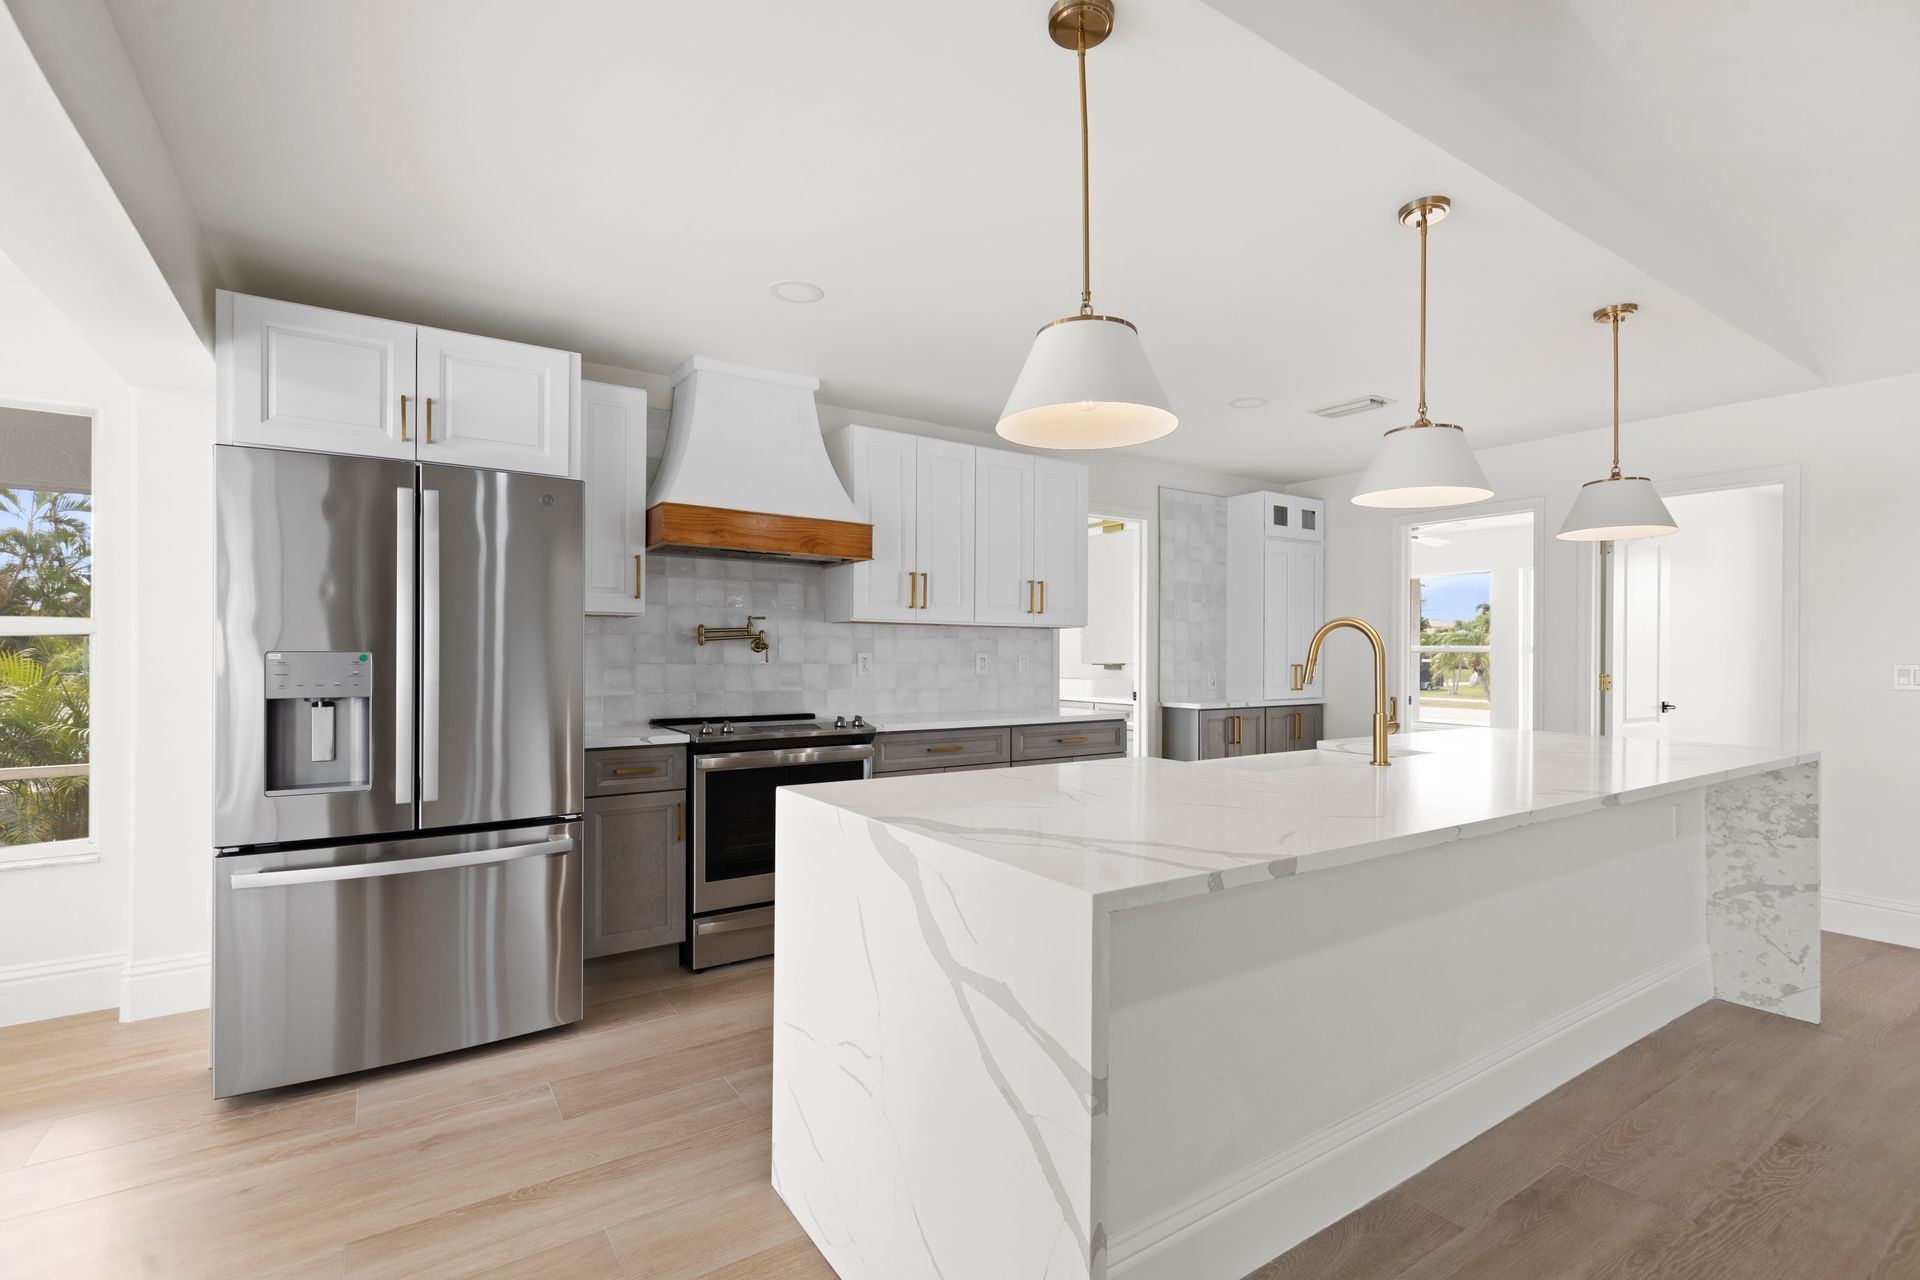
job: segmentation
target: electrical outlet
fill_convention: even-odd
[[[1210,691],[1216,690],[1218,686],[1218,680],[1217,673],[1213,670],[1209,669],[1205,675],[1205,688]]]
[[[984,652],[977,652],[975,656],[975,670],[977,675],[986,675],[989,670],[989,655]]]
[[[1896,664],[1892,668],[1892,686],[1894,690],[1920,692],[1920,666]]]
[[[862,678],[871,678],[873,674],[873,653],[864,651],[856,654],[856,675]]]
[[[1017,655],[1017,669],[1018,673],[1023,675],[1028,674],[1030,667],[1030,655],[1024,652]]]

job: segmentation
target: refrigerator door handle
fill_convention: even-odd
[[[443,855],[336,866],[244,873],[233,875],[229,882],[233,889],[255,889],[372,878],[448,869],[476,867],[571,851],[575,847],[571,837],[563,837],[497,849],[475,850]]]
[[[439,800],[441,673],[441,620],[440,491],[426,487],[422,490],[421,579],[420,603],[421,621],[421,693],[420,710],[421,734],[420,755],[421,799],[423,803]]]
[[[394,791],[396,803],[412,804],[414,793],[416,684],[415,679],[416,530],[415,525],[415,492],[412,487],[396,488],[396,527],[395,594],[396,648],[394,667],[395,704],[394,709],[395,733]]]

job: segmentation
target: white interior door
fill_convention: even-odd
[[[239,443],[397,459],[413,459],[420,404],[415,394],[415,326],[252,296],[221,294],[224,340],[231,344],[231,394],[221,396],[221,438]]]
[[[418,384],[423,402],[418,434],[420,461],[567,476],[571,462],[571,389],[574,357],[569,353],[508,341],[422,327],[418,331]]]
[[[975,620],[981,623],[1005,625],[1034,625],[1038,592],[1034,585],[1033,456],[994,449],[977,449]]]
[[[1669,552],[1664,539],[1645,539],[1615,543],[1611,558],[1613,665],[1609,723],[1614,736],[1667,737],[1666,714],[1674,705],[1667,700],[1669,635]]]
[[[917,440],[917,489],[916,552],[921,608],[908,619],[923,622],[972,622],[974,618],[975,562],[975,512],[976,447],[922,437]]]
[[[593,614],[636,614],[644,611],[644,562],[647,483],[647,398],[643,389],[583,381],[581,395],[581,418],[584,491],[586,612]]]
[[[1034,461],[1034,577],[1041,582],[1039,624],[1061,628],[1085,626],[1088,618],[1087,585],[1088,468],[1082,464],[1037,457]]]

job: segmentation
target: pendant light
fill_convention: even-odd
[[[1386,433],[1351,501],[1358,506],[1390,508],[1418,508],[1455,506],[1480,501],[1494,495],[1459,425],[1432,422],[1427,418],[1426,371],[1428,233],[1431,226],[1443,220],[1451,209],[1446,196],[1428,196],[1406,203],[1397,213],[1402,225],[1419,230],[1420,241],[1419,399],[1416,421]]]
[[[1613,454],[1611,475],[1584,485],[1557,537],[1571,541],[1610,541],[1655,537],[1675,532],[1679,529],[1649,478],[1623,475],[1620,462],[1620,376],[1619,333],[1622,322],[1639,309],[1633,302],[1602,307],[1593,313],[1594,322],[1611,325],[1613,361]]]
[[[996,427],[998,434],[1016,443],[1055,449],[1089,449],[1127,446],[1159,438],[1178,425],[1132,323],[1116,316],[1095,314],[1091,297],[1086,52],[1111,35],[1114,11],[1111,0],[1056,0],[1048,16],[1048,33],[1055,43],[1077,53],[1081,132],[1082,260],[1083,288],[1078,312],[1040,328]]]

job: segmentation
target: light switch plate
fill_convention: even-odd
[[[1892,668],[1892,686],[1895,691],[1920,692],[1920,665],[1896,664]]]
[[[1205,675],[1205,686],[1208,691],[1216,690],[1218,686],[1218,679],[1216,671],[1209,669]]]
[[[873,653],[864,651],[856,654],[856,674],[863,678],[870,678],[873,673]]]
[[[1017,657],[1017,670],[1019,674],[1028,674],[1030,667],[1030,656],[1025,653],[1020,653]]]
[[[977,652],[975,656],[975,668],[976,674],[983,675],[987,674],[989,670],[989,655],[984,652]]]

